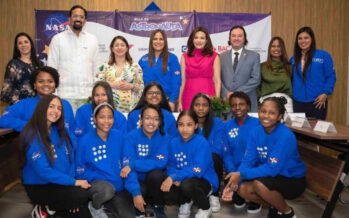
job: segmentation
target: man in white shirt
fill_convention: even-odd
[[[70,28],[54,36],[49,46],[48,59],[47,65],[56,68],[60,75],[60,86],[57,92],[59,96],[66,99],[71,103],[74,110],[82,104],[84,100],[90,96],[94,81],[94,76],[97,71],[98,66],[101,64],[98,49],[98,42],[96,37],[83,29],[86,22],[87,11],[81,5],[74,5],[69,12],[69,16]]]

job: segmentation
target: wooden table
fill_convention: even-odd
[[[307,188],[316,193],[327,201],[326,207],[322,217],[325,218],[330,218],[332,214],[339,196],[345,186],[344,182],[349,170],[349,127],[341,125],[335,125],[338,133],[325,133],[313,131],[316,121],[310,121],[311,128],[301,128],[288,125],[291,130],[296,134],[298,142],[300,155],[306,166],[307,170],[306,174],[307,184]],[[322,146],[341,152],[341,158],[334,158],[324,154],[320,153],[315,149],[319,146]]]

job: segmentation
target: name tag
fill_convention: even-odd
[[[333,123],[331,122],[324,121],[322,120],[318,120],[313,130],[316,131],[322,132],[325,133],[337,133],[336,129]]]
[[[306,117],[302,118],[304,117],[296,117],[292,122],[291,126],[295,127],[304,128],[311,128],[311,127]]]

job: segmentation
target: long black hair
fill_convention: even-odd
[[[155,37],[156,34],[159,33],[162,35],[164,42],[164,47],[160,55],[161,55],[162,59],[162,70],[163,74],[166,74],[167,70],[169,53],[168,46],[167,37],[165,31],[160,29],[157,29],[153,31],[152,30],[149,41],[148,56],[148,60],[149,66],[153,66],[153,58],[155,54],[154,48],[153,45],[153,41]]]
[[[192,118],[195,124],[198,124],[198,118],[196,114],[191,110],[185,110],[181,112],[180,113],[177,118],[176,125],[177,129],[178,128],[178,124],[181,117],[186,116],[188,116]],[[195,129],[194,133],[198,133],[198,131],[199,130]]]
[[[161,109],[162,108],[168,110],[170,113],[171,111],[171,110],[167,99],[164,91],[162,87],[159,83],[155,82],[151,82],[147,84],[143,91],[142,95],[134,109],[130,112],[140,109],[147,104],[148,104],[146,101],[146,95],[149,89],[155,86],[160,90],[161,94],[161,100],[159,105]]]
[[[190,110],[194,112],[195,114],[194,107],[196,99],[200,98],[200,97],[205,99],[208,102],[209,106],[209,110],[205,118],[205,120],[203,128],[204,137],[207,139],[208,139],[213,126],[214,115],[213,113],[212,104],[210,98],[205,94],[201,93],[197,93],[193,98],[191,103]]]
[[[45,151],[48,157],[49,162],[52,167],[54,159],[54,152],[51,145],[50,133],[49,129],[47,125],[47,111],[52,100],[57,99],[61,102],[62,106],[61,116],[56,122],[51,124],[51,126],[57,126],[58,132],[60,138],[58,146],[62,146],[64,142],[69,155],[70,162],[72,161],[71,156],[72,146],[72,142],[65,128],[65,123],[63,106],[62,101],[58,96],[54,95],[48,95],[42,97],[37,106],[31,118],[23,129],[20,135],[21,143],[25,153],[28,150],[35,138],[39,141],[40,145]]]
[[[192,31],[188,39],[187,44],[188,53],[187,53],[189,58],[190,57],[194,56],[193,52],[195,48],[194,43],[194,39],[197,32],[203,32],[205,35],[206,39],[206,43],[203,49],[202,54],[204,56],[212,56],[214,52],[213,47],[213,45],[208,31],[205,27],[199,26]]]
[[[26,33],[25,32],[21,32],[17,34],[14,41],[13,58],[14,59],[19,59],[21,56],[21,54],[17,46],[18,38],[22,36],[23,36],[27,37],[30,43],[31,47],[30,53],[30,57],[32,64],[34,67],[35,68],[41,67],[42,65],[42,64],[38,59],[36,55],[36,52],[32,38]]]
[[[303,70],[302,80],[304,81],[306,77],[306,71],[309,65],[311,65],[313,55],[316,49],[316,42],[314,33],[311,27],[305,26],[304,26],[297,31],[294,47],[294,58],[296,69],[297,74],[300,76],[300,73],[298,68],[298,64],[301,63],[302,51],[302,50],[299,46],[298,41],[298,37],[300,33],[306,32],[310,36],[312,41],[311,42],[310,48],[307,52],[306,54],[306,58]]]
[[[157,105],[155,105],[147,104],[142,107],[140,115],[142,120],[145,111],[150,108],[156,110],[158,114],[160,119],[159,126],[159,130],[161,135],[164,135],[165,134],[164,127],[164,117],[160,107]]]
[[[113,107],[115,109],[113,98],[112,90],[108,82],[104,81],[100,81],[96,82],[92,90],[91,98],[92,104],[92,111],[93,109],[93,112],[96,107],[97,106],[94,100],[94,97],[95,89],[100,86],[103,87],[106,93],[107,97],[107,103]]]

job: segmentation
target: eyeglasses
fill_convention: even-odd
[[[75,14],[71,16],[72,18],[77,19],[75,18],[85,19],[85,16],[83,15],[79,15]]]
[[[157,96],[161,95],[161,91],[149,91],[148,90],[147,95],[151,96],[152,95],[157,95]]]
[[[159,122],[160,120],[160,118],[158,117],[145,116],[144,118],[146,121],[150,121]]]

